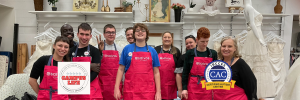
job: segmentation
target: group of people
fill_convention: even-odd
[[[61,27],[61,36],[57,37],[53,46],[53,54],[49,56],[41,56],[34,64],[30,76],[29,83],[33,89],[38,95],[39,100],[46,100],[50,99],[57,100],[122,100],[171,100],[177,98],[177,94],[181,99],[194,100],[248,100],[257,99],[256,92],[256,79],[250,68],[245,61],[241,59],[238,51],[237,42],[234,37],[224,37],[221,42],[221,46],[218,52],[207,47],[210,35],[210,30],[202,26],[197,33],[197,38],[191,35],[185,37],[186,53],[182,55],[179,49],[173,46],[173,34],[167,31],[162,34],[162,45],[153,48],[147,45],[149,38],[149,30],[145,24],[138,23],[133,26],[126,29],[126,36],[127,40],[130,44],[122,48],[115,44],[116,30],[112,24],[107,24],[104,28],[104,34],[105,41],[101,40],[101,36],[97,37],[98,45],[98,49],[88,43],[92,37],[91,33],[92,29],[88,23],[83,23],[78,26],[78,31],[77,35],[79,39],[79,43],[73,42],[74,34],[72,26],[66,24]],[[57,64],[64,61],[83,62],[91,62],[90,87],[91,85],[90,95],[61,95],[57,94],[57,76],[52,76],[46,73],[57,73]],[[206,65],[215,60],[222,60],[230,65],[232,70],[232,80],[236,81],[234,88],[230,90],[206,90],[199,81],[204,80],[204,72]],[[197,61],[204,64],[196,64]],[[40,78],[40,84],[36,81]]]

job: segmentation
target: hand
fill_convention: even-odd
[[[101,35],[99,35],[99,40],[97,35],[96,37],[98,45],[99,50],[101,53],[104,48],[104,42],[105,41],[101,40]]]
[[[117,100],[121,100],[120,97],[121,99],[121,94],[119,88],[114,88],[114,98]]]
[[[187,90],[183,90],[182,93],[183,98],[188,99],[188,91]]]
[[[260,39],[261,40],[259,40],[262,46],[266,46],[268,45],[264,42],[266,41],[264,41]]]
[[[178,92],[178,96],[181,100],[182,98],[182,90],[179,90]]]
[[[161,92],[156,92],[155,96],[155,100],[161,100]]]
[[[90,66],[91,70],[98,73],[100,72],[100,65],[102,64],[98,63],[91,63]]]

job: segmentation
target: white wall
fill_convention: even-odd
[[[298,35],[300,32],[300,30],[299,21],[293,21],[293,28],[292,33],[293,31],[291,41],[291,47],[296,48],[297,46],[296,42],[297,40]]]
[[[19,23],[20,26],[19,31],[19,38],[18,43],[27,43],[29,46],[35,44],[34,36],[36,36],[38,30],[37,29],[36,16],[27,12],[29,11],[34,11],[34,7],[33,0],[0,0],[0,3],[6,4],[15,8],[16,14],[16,23]],[[253,7],[257,10],[262,13],[269,13],[271,14],[275,12],[273,10],[277,0],[252,0],[253,4]],[[284,8],[283,12],[287,14],[299,14],[300,5],[300,0],[281,0],[281,4]],[[157,28],[150,26],[150,32],[153,33],[168,31],[170,31],[175,34],[174,36],[179,38],[181,29],[177,28],[171,28],[167,26],[160,27],[160,29],[155,29]],[[73,0],[61,0],[56,4],[59,11],[72,11],[72,4]],[[140,13],[137,5],[133,7],[133,10],[136,10],[135,16],[135,21],[138,22],[145,20],[145,16]],[[225,6],[225,0],[217,0],[216,4],[221,12],[226,12],[229,10]],[[219,25],[198,24],[196,28],[203,27],[207,27],[211,29],[211,33],[217,32]],[[119,7],[119,0],[109,0],[109,6],[111,7],[111,11],[114,11],[114,7]],[[188,0],[171,0],[172,3],[179,3],[183,4],[188,8]],[[205,0],[193,0],[197,4],[194,9],[199,9],[205,2]],[[193,26],[188,24],[184,25],[184,35],[190,32]],[[237,29],[243,29],[245,26],[237,25],[232,26],[238,30],[233,30],[233,34],[236,34],[242,31]],[[44,11],[51,11],[51,7],[46,0],[44,0]],[[95,27],[101,32],[103,27],[106,23],[95,23]],[[52,23],[51,25],[55,30],[59,31],[59,27],[64,23]],[[142,12],[145,12],[144,5],[149,3],[149,0],[141,0],[142,4],[141,3],[141,8]],[[40,32],[45,31],[41,27],[47,23],[39,23]],[[70,23],[74,28],[74,30],[77,30],[78,23]],[[171,9],[171,22],[175,21],[174,20],[174,13]],[[264,24],[263,29],[273,29],[269,26]],[[120,30],[120,23],[113,24],[118,28],[117,31]],[[123,24],[124,27],[132,26],[132,24]],[[102,0],[99,0],[99,10],[102,4]],[[175,45],[180,45],[180,41],[175,41]],[[230,25],[222,25],[228,29]],[[245,21],[242,19],[238,19],[234,21]],[[207,21],[207,20],[202,19],[196,21]],[[273,20],[264,20],[264,22],[268,22]],[[284,38],[291,38],[291,34],[289,36]],[[229,30],[225,30],[226,33],[229,33]],[[209,21],[214,21],[214,19],[210,19]],[[229,21],[225,20],[219,19],[221,21]],[[290,48],[288,44],[287,46],[288,50]],[[265,31],[264,34],[268,32],[269,31]],[[107,1],[105,0],[105,5]],[[30,52],[30,47],[28,47],[29,49]],[[132,1],[134,0],[127,0]],[[186,11],[187,9],[183,10]]]
[[[3,4],[0,4],[0,30],[1,30],[0,35],[2,38],[0,49],[0,51],[8,51],[12,52],[13,50],[13,44],[14,27],[15,16],[14,9],[9,7],[5,7],[9,5],[3,6],[1,6]]]

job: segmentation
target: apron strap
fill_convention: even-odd
[[[51,66],[52,64],[53,67],[53,55],[51,55],[48,61],[47,65],[50,66]],[[50,65],[50,64],[51,64],[51,65]]]
[[[72,57],[76,57],[78,49],[78,45],[77,45],[74,56]],[[88,45],[87,51],[90,52],[90,46]],[[90,54],[89,53],[89,55],[90,55]]]
[[[212,54],[211,50],[207,47],[206,47],[209,53],[208,57],[212,58]],[[194,48],[195,57],[198,57],[197,54],[196,50],[197,46]]]
[[[134,51],[135,53],[136,51],[136,44],[135,42]],[[146,42],[147,52],[149,52],[148,46]]]
[[[196,75],[191,75],[191,77],[197,77],[198,81],[197,84],[200,84],[200,82],[202,79],[203,77],[204,79],[204,76]]]
[[[49,92],[49,94],[50,100],[52,100],[52,94],[53,92],[57,92],[59,90],[56,90],[52,89],[52,86],[50,86],[50,89],[39,89],[42,90],[48,90]]]
[[[117,52],[117,49],[115,44],[114,42],[114,47]],[[105,45],[106,43],[104,39],[104,41],[104,51],[105,49]]]
[[[163,53],[163,44],[160,51],[160,53]],[[172,47],[169,49],[169,50],[171,54],[171,49]]]

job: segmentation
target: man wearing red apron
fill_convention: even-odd
[[[79,31],[78,31],[77,35],[79,39],[79,45],[76,46],[70,49],[71,57],[73,58],[71,58],[73,62],[85,62],[96,63],[100,63],[100,54],[98,49],[88,44],[92,36],[91,34],[91,30],[92,30],[89,24],[85,23],[82,23],[82,24],[78,26]],[[90,95],[69,95],[69,97],[73,100],[101,100],[103,99],[100,86],[99,87],[99,82],[98,73],[93,71],[91,71],[91,76],[90,91]]]
[[[106,47],[105,44],[107,43],[104,43],[104,48],[102,52],[103,58],[102,56],[101,65],[101,69],[98,75],[99,76],[101,89],[102,90],[103,100],[115,100],[114,95],[114,89],[116,78],[117,73],[119,66],[118,61],[119,63],[119,54],[116,47],[115,42],[114,45],[115,50],[106,50],[105,47]],[[121,82],[120,87],[120,91],[122,91],[122,86],[123,84]]]
[[[177,98],[177,89],[175,75],[174,71],[175,69],[175,64],[174,59],[172,54],[167,53],[163,53],[163,48],[162,46],[160,53],[158,55],[161,66],[159,67],[161,82],[161,93],[162,99],[173,99]]]
[[[39,90],[37,99],[40,100],[69,100],[68,95],[59,95],[57,94],[58,84],[57,86],[58,80],[58,73],[57,75],[58,70],[57,66],[53,66],[53,56],[50,56],[49,60],[47,65],[45,65],[44,72],[44,76],[42,81],[40,85],[39,86],[40,89]],[[50,64],[51,62],[51,66]]]

